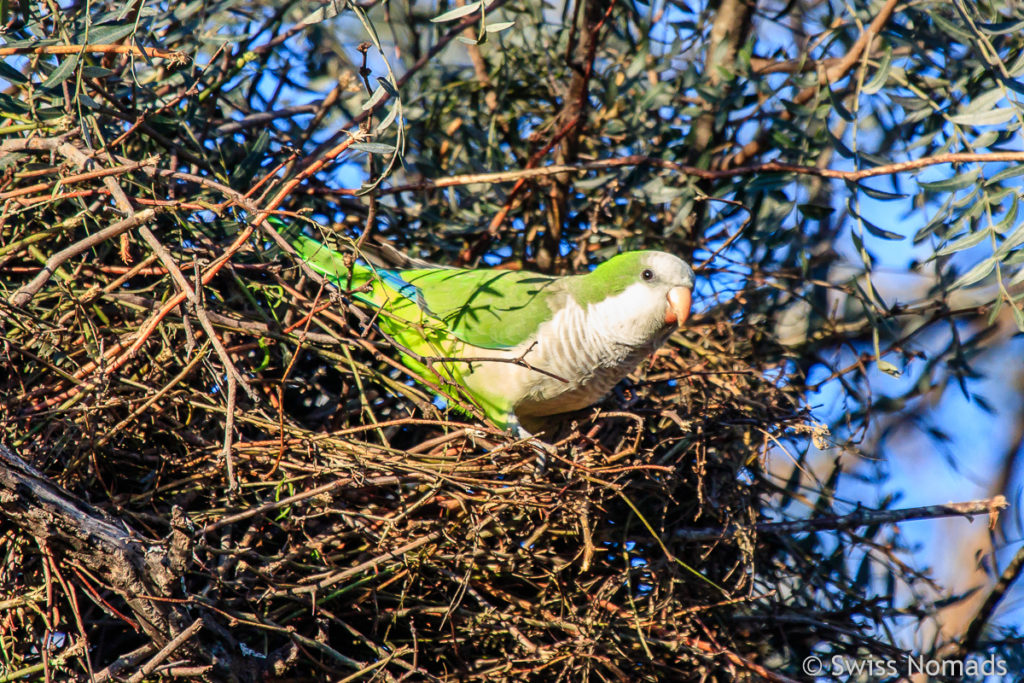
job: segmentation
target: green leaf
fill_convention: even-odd
[[[0,78],[4,78],[12,83],[24,83],[28,81],[27,77],[19,71],[8,64],[8,63],[0,59]]]
[[[67,57],[50,75],[41,85],[40,88],[46,90],[50,90],[55,88],[73,75],[79,60],[79,54],[74,54]]]
[[[973,126],[994,125],[1000,125],[1012,119],[1017,113],[1015,108],[1011,107],[1001,107],[978,113],[965,113],[951,117],[951,121],[956,124]]]
[[[131,34],[135,31],[135,25],[131,23],[93,27],[89,30],[88,37],[89,42],[93,44],[107,44],[114,43]],[[84,39],[84,30],[81,35]]]
[[[1013,312],[1014,318],[1018,328],[1022,332],[1024,332],[1024,308],[1023,308],[1015,303],[1010,305]]]
[[[978,244],[986,238],[990,236],[990,231],[987,229],[971,232],[938,250],[935,252],[934,257],[942,256],[964,250],[974,246]]]
[[[515,21],[509,21],[505,22],[497,22],[488,24],[485,29],[489,33],[493,33],[502,31],[512,27],[515,25]]]
[[[20,115],[28,114],[30,110],[26,104],[10,96],[0,92],[0,113],[12,113]]]
[[[936,181],[918,183],[920,188],[928,192],[950,192],[959,190],[972,185],[976,182],[981,169],[975,168],[968,172],[955,175],[947,179]]]
[[[1024,164],[1017,164],[1008,167],[997,173],[985,182],[986,187],[987,186],[995,184],[1007,179],[1016,177],[1024,174]]]
[[[997,260],[994,258],[988,258],[979,263],[966,273],[955,281],[950,289],[959,289],[976,283],[988,276],[995,267]]]
[[[1024,223],[1020,223],[1006,238],[993,255],[997,258],[1002,258],[1011,251],[1024,242]]]
[[[90,65],[84,65],[82,68],[82,78],[95,78],[100,79],[107,78],[115,74],[117,72],[103,67]]]
[[[863,87],[861,91],[865,94],[874,94],[881,90],[887,82],[892,61],[892,49],[887,45],[881,62],[874,76]]]
[[[451,21],[465,17],[478,11],[483,4],[482,0],[477,2],[471,3],[451,10],[431,19],[431,22],[438,23]]]
[[[805,203],[797,205],[797,209],[806,217],[813,220],[821,220],[827,218],[835,212],[831,206]]]
[[[397,150],[394,146],[381,143],[369,142],[358,142],[353,144],[352,144],[350,148],[356,150],[372,154],[388,155],[393,153]]]
[[[378,135],[388,128],[396,119],[398,112],[398,106],[391,106],[389,109],[387,114],[375,128],[375,131]]]
[[[893,193],[880,190],[870,187],[871,186],[856,184],[855,188],[863,192],[868,196],[874,199],[882,201],[888,201],[904,199],[909,195],[902,193]]]
[[[891,240],[901,240],[905,238],[902,234],[886,230],[877,226],[861,217],[860,219],[867,230],[871,234],[882,239]]]
[[[1009,21],[993,23],[987,23],[979,22],[976,24],[978,28],[987,33],[995,35],[1016,34],[1024,30],[1024,20],[1018,21]]]
[[[312,25],[336,17],[342,13],[346,4],[345,0],[330,0],[319,8],[305,17],[298,25]]]
[[[368,100],[362,105],[361,109],[364,111],[368,111],[372,109],[386,97],[388,96],[387,90],[380,84]]]
[[[929,18],[933,21],[942,32],[956,38],[965,44],[973,44],[974,36],[962,27],[953,23],[939,13],[939,11],[935,11],[928,14]]]

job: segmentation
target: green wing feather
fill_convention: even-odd
[[[354,298],[385,310],[393,316],[415,324],[438,324],[458,340],[483,349],[513,349],[531,337],[543,322],[551,318],[553,306],[559,303],[565,288],[560,279],[521,271],[432,268],[399,270],[377,269],[356,263],[350,272],[342,255],[303,235],[292,235],[288,237],[303,260],[344,289],[360,289],[369,284],[368,291],[353,293]]]
[[[562,290],[558,279],[520,271],[451,269],[420,269],[389,272],[415,288],[418,307],[426,314],[441,322],[452,335],[464,342],[484,349],[507,349],[516,347],[530,338],[541,324],[552,317],[552,304],[557,302],[557,294]]]

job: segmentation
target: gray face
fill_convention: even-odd
[[[639,281],[666,293],[673,287],[680,286],[693,289],[695,278],[692,268],[680,258],[665,252],[646,252],[640,263]]]

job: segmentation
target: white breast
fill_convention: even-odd
[[[482,364],[466,381],[478,390],[508,392],[517,414],[522,417],[551,415],[581,409],[597,401],[667,338],[662,325],[665,306],[664,298],[650,296],[647,288],[640,285],[596,304],[582,307],[570,299],[554,317],[540,327],[536,336],[516,349],[493,354],[505,358],[517,358],[533,345],[523,359],[526,363],[556,375],[559,379],[508,362]]]

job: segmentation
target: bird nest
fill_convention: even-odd
[[[752,328],[729,325],[712,310],[642,366],[625,386],[595,408],[571,417],[543,467],[536,447],[458,412],[440,410],[400,365],[365,315],[353,315],[348,302],[310,279],[287,258],[267,259],[263,242],[247,242],[214,278],[202,272],[229,248],[240,227],[227,222],[177,224],[184,233],[169,261],[144,254],[138,239],[94,241],[81,256],[55,264],[55,256],[90,239],[94,226],[55,209],[2,227],[6,374],[0,389],[4,441],[18,456],[75,497],[91,515],[116,520],[146,552],[159,554],[171,580],[150,585],[172,631],[201,619],[186,646],[211,668],[229,660],[236,673],[451,677],[487,680],[586,676],[628,678],[762,672],[763,645],[735,625],[743,614],[751,631],[773,599],[760,571],[778,549],[758,543],[755,530],[764,497],[777,492],[760,468],[771,442],[805,425],[796,393],[741,359],[754,345]],[[133,652],[138,664],[162,644],[126,607],[125,588],[74,549],[63,564],[61,530],[42,546],[5,519],[0,591],[16,608],[5,617],[8,662],[27,664],[56,633],[84,646],[71,656],[54,647],[51,666],[112,676]],[[198,666],[194,658],[170,657],[157,672]],[[160,234],[173,232],[178,213],[160,216]],[[43,260],[53,266],[34,292]],[[175,304],[185,282],[195,293]]]

